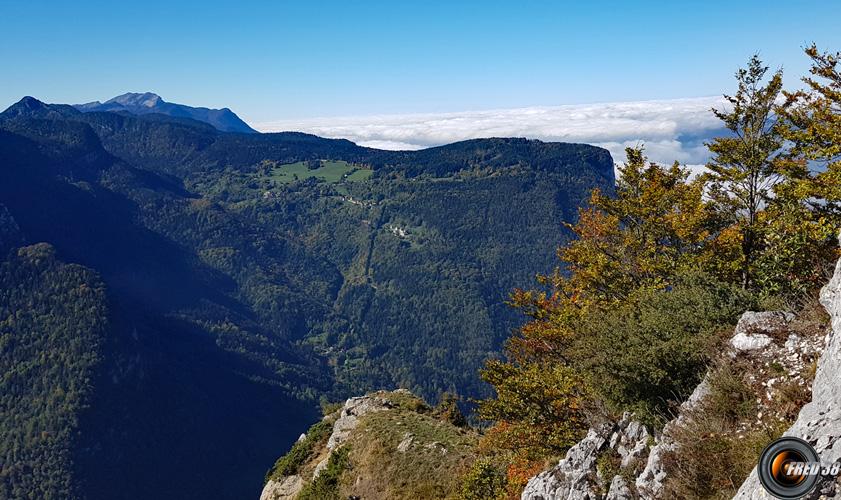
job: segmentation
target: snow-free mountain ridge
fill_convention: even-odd
[[[165,101],[158,95],[150,92],[143,93],[128,93],[117,96],[104,102],[96,101],[90,103],[74,105],[76,109],[85,112],[126,112],[137,115],[156,113],[175,117],[188,118],[207,123],[219,130],[224,132],[257,133],[253,129],[228,108],[216,109],[189,106]]]

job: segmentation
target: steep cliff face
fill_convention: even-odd
[[[838,262],[832,279],[821,291],[821,302],[831,317],[831,330],[828,334],[825,348],[819,360],[816,374],[812,389],[812,401],[803,407],[795,423],[786,431],[785,435],[803,438],[814,446],[820,457],[822,463],[831,463],[841,460],[841,446],[836,446],[841,438],[841,261]],[[740,499],[771,498],[765,491],[759,482],[755,468],[748,479],[744,482],[735,498]],[[816,488],[810,498],[841,498],[841,491],[836,480],[823,480]]]

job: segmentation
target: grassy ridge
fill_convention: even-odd
[[[325,448],[334,423],[339,416],[338,409],[311,427],[305,438],[295,443],[287,454],[281,457],[265,478],[282,482],[286,476],[299,475],[305,483],[297,498],[322,500],[352,498],[424,499],[428,498],[457,499],[462,487],[462,479],[478,456],[479,432],[452,418],[444,402],[433,409],[421,399],[406,391],[380,392],[368,394],[386,404],[386,408],[360,415],[358,426],[352,430],[346,442],[331,452]],[[316,466],[327,464],[316,478],[312,479]]]

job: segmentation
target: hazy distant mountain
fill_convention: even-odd
[[[118,112],[123,111],[138,115],[157,113],[175,117],[188,118],[207,123],[213,126],[220,131],[229,132],[256,133],[256,131],[249,126],[228,108],[218,109],[198,108],[164,101],[161,97],[153,93],[127,93],[113,98],[103,103],[98,101],[74,106],[84,112],[98,112],[103,111]]]

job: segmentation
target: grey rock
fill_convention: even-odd
[[[647,444],[650,437],[648,429],[640,423],[633,420],[630,414],[626,413],[618,423],[610,423],[590,429],[586,437],[569,449],[564,459],[551,469],[530,479],[521,497],[523,500],[596,499],[603,498],[603,491],[608,490],[608,498],[621,499],[634,498],[632,488],[619,476],[612,478],[610,486],[604,483],[611,478],[601,478],[596,465],[601,454],[611,450],[619,454],[622,460],[620,467],[624,469],[632,466],[647,453]]]
[[[743,333],[739,333],[731,339],[731,345],[735,351],[740,352],[758,350],[764,348],[772,342],[772,338],[764,334],[753,334],[751,335]]]
[[[650,451],[646,465],[643,471],[636,480],[636,485],[639,496],[643,499],[654,499],[661,498],[664,490],[667,475],[663,461],[663,457],[668,453],[676,450],[676,445],[672,439],[665,435]]]
[[[801,337],[795,333],[791,333],[786,341],[784,346],[786,350],[791,351],[796,350],[799,346],[801,341]]]
[[[436,441],[436,442],[429,443],[425,445],[424,444],[424,448],[434,451],[436,451],[443,455],[447,454],[448,451],[446,447],[441,443]]]
[[[831,329],[826,339],[826,346],[818,362],[817,370],[812,389],[812,401],[802,408],[795,423],[786,431],[785,435],[799,437],[811,443],[818,453],[822,462],[828,464],[841,460],[841,446],[838,442],[841,437],[841,385],[838,378],[841,373],[841,261],[838,262],[832,280],[822,289],[820,299],[831,318]],[[759,482],[755,468],[734,497],[741,500],[748,499],[770,498]],[[827,481],[820,484],[809,498],[841,498],[841,494],[837,489],[835,481]]]
[[[641,459],[645,455],[648,450],[649,433],[647,427],[632,419],[631,414],[626,412],[617,424],[617,429],[611,437],[610,444],[610,448],[616,451],[619,455],[621,459],[620,467],[624,469],[633,466],[637,460]]]
[[[387,410],[393,407],[391,402],[383,398],[376,396],[367,395],[365,396],[349,398],[346,402],[333,426],[332,432],[328,440],[327,447],[329,454],[316,467],[313,475],[313,479],[317,478],[320,473],[326,466],[333,451],[346,442],[349,438],[352,432],[359,424],[359,418],[368,413]]]
[[[675,426],[683,425],[690,416],[692,410],[710,392],[708,380],[706,376],[695,389],[688,399],[682,403],[678,411],[678,417],[666,424],[655,445],[650,449],[645,468],[637,478],[635,483],[640,498],[648,500],[662,498],[664,491],[667,474],[663,459],[665,455],[676,450],[677,446],[670,435]]]
[[[332,433],[328,440],[327,447],[331,452],[346,441],[350,435],[351,431],[357,427],[359,422],[359,417],[371,412],[387,410],[393,406],[388,400],[375,396],[362,396],[348,399],[341,411],[339,417],[334,424]]]
[[[313,474],[313,479],[314,481],[327,466],[329,461],[330,455],[329,453],[328,456],[323,459],[318,463],[314,469]]]
[[[403,453],[407,452],[410,448],[414,440],[414,434],[407,432],[404,435],[403,440],[399,443],[397,447],[397,451]]]
[[[791,313],[776,311],[757,312],[747,311],[741,317],[735,329],[733,338],[731,340],[731,345],[736,352],[750,351],[764,348],[772,342],[772,336],[786,331],[788,325],[794,317]]]
[[[568,450],[566,457],[559,462],[557,466],[530,479],[521,496],[521,500],[597,499],[600,495],[594,483],[596,472],[596,462],[600,452],[607,445],[613,429],[609,424],[596,429],[590,429],[586,437]]]
[[[350,435],[351,431],[358,426],[359,420],[356,415],[351,414],[349,415],[344,415],[335,421],[333,430],[328,440],[327,448],[332,451],[345,442],[346,442]]]
[[[269,480],[264,487],[259,500],[290,500],[296,497],[303,487],[304,483],[303,479],[298,475],[286,476],[277,481]]]
[[[633,500],[634,496],[630,487],[622,476],[616,475],[611,482],[607,495],[605,496],[605,500]]]
[[[637,460],[641,460],[643,456],[645,456],[648,451],[647,437],[646,440],[637,442],[635,446],[629,450],[624,454],[620,451],[621,458],[620,468],[627,468],[633,466]]]

